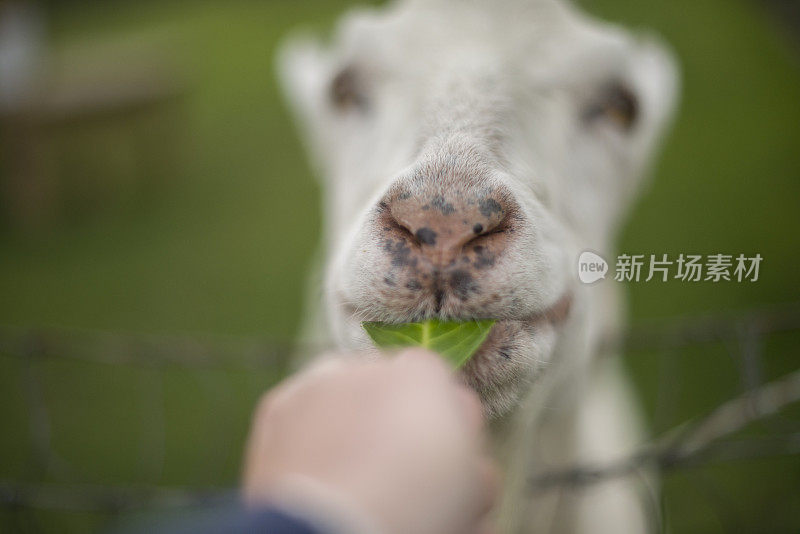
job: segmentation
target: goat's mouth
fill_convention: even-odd
[[[564,322],[569,315],[573,298],[571,292],[565,291],[561,296],[543,310],[534,312],[524,316],[516,317],[504,314],[500,317],[493,317],[491,313],[482,314],[474,312],[464,316],[451,313],[447,314],[441,313],[438,309],[436,313],[402,314],[405,320],[401,321],[411,323],[434,319],[438,319],[450,321],[468,321],[476,319],[496,319],[497,324],[510,323],[517,323],[530,327],[540,326],[546,324],[557,326]],[[356,306],[349,304],[342,304],[348,316],[360,323],[373,321],[396,322],[396,320],[387,320],[384,314],[373,316],[368,313],[360,312]]]
[[[462,380],[479,394],[488,415],[494,417],[507,413],[517,402],[519,397],[550,359],[559,327],[569,318],[573,300],[571,291],[565,291],[559,298],[539,311],[523,316],[500,316],[482,345],[472,357],[459,371]],[[478,318],[492,318],[493,313],[462,315],[405,315],[402,322],[414,322],[436,317],[448,320],[466,320]],[[361,321],[386,320],[353,310],[348,315],[352,321],[352,327],[362,334]]]
[[[569,315],[573,300],[571,292],[565,291],[554,303],[539,311],[520,317],[504,317],[497,319],[495,324],[487,339],[477,353],[474,359],[478,359],[483,354],[484,358],[493,352],[505,359],[512,359],[515,346],[512,339],[518,331],[523,330],[533,333],[549,328],[557,327],[563,323]],[[433,318],[452,321],[466,321],[478,318],[494,319],[487,313],[484,318],[480,314],[461,317],[456,315],[426,314],[412,316],[406,322],[420,322]],[[364,317],[352,310],[351,317],[358,318],[358,322],[375,320],[374,318]]]

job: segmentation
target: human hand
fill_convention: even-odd
[[[484,451],[483,410],[475,394],[459,383],[438,356],[419,350],[409,350],[389,359],[367,361],[341,358],[327,360],[281,383],[265,395],[256,411],[246,454],[243,489],[249,503],[287,503],[294,507],[322,508],[311,512],[329,516],[331,510],[368,525],[373,529],[390,534],[459,534],[480,532],[496,493],[496,470]]]

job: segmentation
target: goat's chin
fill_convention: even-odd
[[[497,322],[484,343],[478,351],[461,370],[461,375],[465,382],[479,394],[487,416],[495,418],[505,415],[519,405],[521,399],[544,369],[549,361],[554,349],[557,335],[556,328],[553,324],[543,321],[517,320],[502,320]]]

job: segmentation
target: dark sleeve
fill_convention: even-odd
[[[152,533],[163,534],[270,534],[332,534],[303,519],[270,506],[254,509],[245,507],[240,502],[207,507],[187,513],[170,521],[159,522],[155,525],[143,526],[118,532]]]
[[[239,508],[236,513],[232,513],[219,517],[217,524],[207,525],[211,528],[203,529],[203,533],[258,534],[328,534],[315,529],[308,523],[299,518],[295,517],[273,508],[266,508],[255,510],[246,510]]]

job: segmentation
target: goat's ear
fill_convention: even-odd
[[[645,34],[638,38],[638,49],[632,65],[632,76],[646,115],[643,119],[650,123],[649,128],[655,138],[659,137],[672,118],[678,101],[681,83],[679,67],[675,56],[666,44],[657,36]]]
[[[330,57],[317,38],[308,34],[296,34],[290,36],[280,45],[276,55],[276,65],[278,78],[285,98],[304,128],[313,128],[313,120],[323,112],[325,88],[329,75],[331,62]]]

